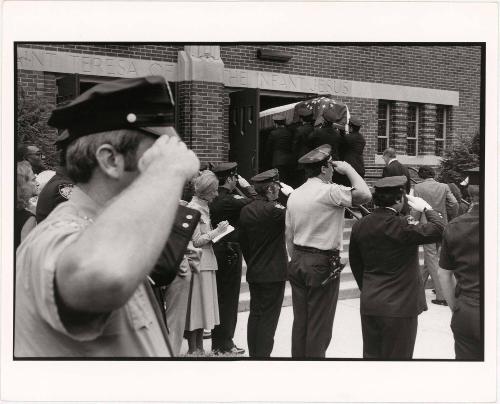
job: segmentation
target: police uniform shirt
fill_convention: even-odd
[[[397,213],[393,208],[376,208],[373,213],[353,224],[349,246],[349,260],[352,272],[361,291],[360,311],[362,315],[393,317],[410,317],[418,315],[427,308],[422,278],[419,271],[418,250],[418,245],[436,242],[440,240],[444,223],[438,212],[431,210],[426,212],[428,223],[415,225],[408,222],[406,217]]]
[[[247,264],[247,269],[246,278],[247,282],[277,282],[286,280],[287,257],[284,234],[285,230],[285,207],[274,201],[268,201],[265,197],[258,196],[241,210],[240,221],[240,239],[242,251]]]
[[[223,238],[222,241],[233,242],[238,242],[238,224],[241,208],[253,200],[242,196],[231,193],[227,188],[219,187],[218,191],[219,193],[212,203],[209,204],[211,222],[215,227],[220,222],[226,220],[236,229]]]
[[[479,205],[473,205],[470,211],[452,220],[447,226],[443,235],[441,254],[439,263],[440,267],[449,270],[453,270],[456,278],[459,291],[470,295],[479,297],[480,289],[480,268],[479,255],[480,249],[479,236],[480,232],[479,219]]]
[[[36,217],[37,223],[41,223],[57,205],[68,200],[71,194],[73,182],[67,175],[65,170],[61,167],[55,168],[56,174],[49,180],[39,195],[36,210]]]
[[[166,341],[166,332],[159,311],[155,309],[154,295],[146,282],[140,285],[126,304],[113,312],[94,316],[78,325],[70,325],[62,320],[54,291],[56,265],[60,254],[79,237],[82,231],[93,222],[99,211],[97,204],[78,188],[74,186],[71,200],[58,206],[46,220],[32,231],[18,249],[16,262],[15,337],[15,357],[142,357],[155,356],[166,357],[170,356]]]
[[[342,242],[344,222],[344,207],[352,207],[352,197],[351,188],[338,185],[325,183],[318,178],[310,178],[290,195],[287,205],[286,225],[293,237],[293,244],[301,246],[311,247],[323,250],[342,249]]]

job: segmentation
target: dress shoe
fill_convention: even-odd
[[[230,349],[226,351],[228,353],[240,355],[244,354],[246,352],[245,349],[240,348],[235,345]]]
[[[449,305],[447,303],[446,300],[441,300],[435,299],[430,301],[434,304],[440,305],[447,306]]]

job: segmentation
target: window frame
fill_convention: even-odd
[[[407,140],[406,149],[406,155],[410,156],[419,157],[419,141],[420,123],[421,105],[417,103],[409,103],[407,113],[407,125],[406,142]],[[415,136],[409,138],[409,130],[408,130],[410,122],[414,122],[415,126]],[[409,145],[408,140],[415,140],[415,153],[410,155],[408,145]],[[415,120],[409,121],[410,109],[411,107],[415,107],[416,111],[415,116]]]
[[[395,145],[390,146],[391,138],[391,113],[392,109],[391,102],[386,100],[378,100],[377,119],[377,153],[382,154],[384,150],[389,147],[394,147]],[[385,132],[385,136],[380,136],[379,127],[379,121],[385,120],[386,124]],[[381,119],[379,114],[381,105],[385,105],[386,108],[385,119]],[[379,149],[379,139],[385,139],[385,146],[383,151]]]
[[[434,152],[435,156],[442,157],[446,146],[446,140],[448,120],[448,107],[445,105],[436,105],[436,114],[435,133],[434,142],[435,140]],[[438,110],[443,110],[443,118],[442,122],[438,122]],[[441,154],[437,154],[437,146],[438,142],[442,142]],[[437,129],[438,125],[442,127],[442,132],[441,130],[442,137],[439,138],[437,137],[438,133]]]

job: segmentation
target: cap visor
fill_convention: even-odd
[[[138,127],[137,129],[152,135],[158,137],[165,135],[172,137],[175,136],[175,137],[179,137],[174,127],[172,126],[167,126],[163,127]]]

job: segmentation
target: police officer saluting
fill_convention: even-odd
[[[179,139],[174,129],[167,127],[173,104],[167,84],[162,76],[118,80],[96,85],[65,106],[54,110],[48,123],[59,129],[67,129],[69,134],[66,166],[68,173],[75,182],[70,200],[57,206],[47,218],[31,232],[17,250],[15,316],[15,357],[123,357],[172,356],[168,334],[159,308],[147,278],[164,247],[173,227],[183,186],[199,170],[199,160]]]
[[[330,342],[340,283],[339,274],[333,274],[341,268],[339,255],[342,245],[345,207],[368,202],[371,197],[368,187],[364,181],[348,163],[331,160],[331,145],[322,145],[299,159],[299,163],[303,164],[308,178],[305,184],[293,191],[288,199],[286,217],[286,241],[288,252],[292,257],[288,269],[288,277],[291,285],[294,317],[292,333],[292,357],[324,357]],[[354,188],[340,186],[331,182],[334,170],[348,176]]]
[[[276,202],[280,189],[278,170],[272,169],[254,176],[251,180],[258,194],[256,198],[241,210],[240,219],[240,239],[242,251],[247,264],[246,279],[249,285],[250,293],[250,310],[247,329],[247,338],[250,357],[269,357],[273,349],[274,337],[280,314],[284,296],[287,264],[288,260],[285,244],[285,207]]]
[[[217,176],[219,180],[218,195],[209,206],[211,222],[216,224],[226,220],[236,229],[224,237],[218,242],[213,245],[214,252],[216,256],[218,268],[216,275],[220,322],[212,331],[212,350],[216,353],[224,353],[243,354],[245,350],[236,346],[233,341],[237,320],[239,297],[242,272],[242,256],[239,241],[238,223],[241,209],[250,202],[257,194],[251,185],[243,178],[237,174],[237,163],[230,162],[217,165],[212,170]],[[247,197],[234,193],[238,183]]]
[[[431,206],[421,198],[408,196],[408,201],[414,209],[426,215],[427,224],[415,224],[400,214],[404,203],[403,195],[406,182],[406,176],[384,177],[376,182],[373,200],[376,207],[375,211],[354,224],[352,230],[349,247],[349,259],[352,272],[361,291],[360,306],[363,340],[363,357],[370,359],[412,359],[419,314],[427,308],[422,278],[419,270],[418,245],[439,241],[444,227],[444,222],[439,213],[432,210]]]
[[[445,298],[453,313],[451,324],[455,342],[455,354],[457,360],[483,360],[484,352],[484,345],[481,328],[481,279],[485,268],[480,265],[480,207],[479,203],[480,193],[480,173],[479,168],[466,171],[469,175],[469,192],[472,202],[468,212],[449,222],[444,231],[438,273]]]

